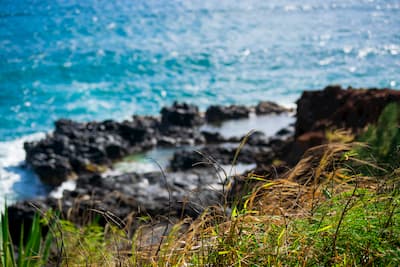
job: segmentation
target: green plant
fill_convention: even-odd
[[[0,252],[1,256],[1,266],[7,267],[12,266],[26,267],[33,266],[42,266],[47,263],[49,257],[51,244],[52,244],[53,236],[49,230],[44,236],[43,229],[43,225],[44,223],[40,218],[38,214],[35,215],[32,222],[29,233],[25,240],[24,225],[21,226],[20,238],[19,242],[18,249],[14,248],[14,243],[10,234],[9,227],[9,221],[7,208],[5,208],[4,214],[1,215],[1,222],[0,243],[2,244]]]
[[[389,171],[389,172],[400,167],[400,104],[396,103],[392,103],[387,105],[381,114],[376,124],[377,125],[369,125],[365,133],[361,135],[358,139],[369,146],[360,148],[356,151],[362,159],[377,163],[384,169]],[[370,168],[366,165],[364,168],[364,172],[376,174],[376,168]],[[382,174],[382,170],[378,173],[378,174]]]

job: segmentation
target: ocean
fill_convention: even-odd
[[[21,167],[24,159],[23,142],[40,138],[53,127],[53,122],[59,118],[69,118],[80,121],[110,119],[123,120],[134,114],[157,114],[162,106],[169,105],[175,100],[198,104],[202,110],[212,104],[254,104],[261,100],[272,100],[291,107],[304,89],[320,89],[332,83],[356,87],[377,87],[400,88],[400,2],[369,0],[323,1],[311,0],[293,1],[277,0],[229,1],[119,0],[112,1],[94,0],[77,1],[43,0],[0,0],[0,206],[4,198],[13,201],[45,194],[47,190],[29,170]]]

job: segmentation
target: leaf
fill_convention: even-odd
[[[269,183],[267,183],[262,186],[263,189],[269,188],[270,187],[276,184],[277,183],[271,182]]]
[[[329,226],[324,226],[326,227],[321,228],[314,232],[314,233],[318,233],[323,232],[327,230],[332,228],[332,225],[327,225]]]
[[[285,228],[283,229],[282,230],[279,235],[277,240],[277,244],[280,245],[281,244],[281,240],[285,232]]]
[[[238,211],[236,206],[234,207],[233,208],[231,214],[231,218],[234,218],[238,216]]]
[[[324,188],[323,191],[324,196],[328,199],[331,199],[332,197],[331,193],[328,189]]]

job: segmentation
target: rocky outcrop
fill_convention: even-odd
[[[128,173],[120,175],[103,177],[97,174],[83,176],[78,179],[76,189],[72,191],[65,191],[61,200],[50,197],[33,201],[25,201],[17,203],[8,207],[10,225],[14,225],[19,227],[10,227],[13,240],[19,240],[20,234],[20,226],[25,225],[28,232],[35,213],[39,212],[43,213],[50,209],[59,213],[62,218],[80,225],[88,224],[96,218],[100,218],[99,224],[105,225],[111,219],[121,223],[123,219],[134,218],[142,216],[151,216],[153,220],[170,220],[188,216],[195,217],[202,213],[205,208],[218,205],[221,201],[221,191],[224,183],[213,168],[198,170],[192,170],[188,172],[182,172],[166,173],[156,172],[140,174],[134,173]],[[139,220],[134,220],[133,229]]]
[[[271,162],[275,154],[273,150],[278,149],[277,140],[281,140],[277,137],[271,138],[267,138],[263,132],[255,132],[248,136],[243,146],[239,146],[239,143],[231,143],[217,144],[205,146],[197,151],[191,150],[184,150],[176,151],[173,156],[170,163],[170,168],[174,171],[208,167],[211,165],[229,165],[242,163],[243,164],[258,164],[262,159],[271,158]],[[243,140],[245,136],[240,139]]]
[[[101,122],[80,123],[64,119],[55,122],[55,131],[44,139],[38,142],[25,143],[26,157],[27,162],[39,176],[43,182],[49,185],[57,186],[67,179],[90,173],[96,173],[102,170],[104,166],[110,166],[112,162],[132,153],[146,150],[156,146],[173,146],[185,144],[195,144],[204,143],[204,137],[194,126],[200,125],[203,121],[197,107],[192,105],[175,103],[172,107],[162,108],[162,118],[134,116],[132,120],[120,122],[108,120]]]
[[[291,112],[292,110],[279,105],[277,103],[269,101],[260,101],[255,108],[255,112],[257,115],[272,114],[270,113],[279,114],[286,112]]]
[[[212,105],[206,110],[205,117],[208,123],[219,123],[223,121],[228,120],[244,118],[248,118],[251,111],[249,107],[236,105],[226,106],[220,106]]]
[[[282,150],[282,158],[290,165],[296,164],[305,151],[314,146],[326,143],[326,130],[341,129],[349,129],[355,134],[359,133],[366,126],[377,121],[385,106],[392,102],[396,102],[400,103],[400,91],[396,90],[370,88],[372,89],[355,89],[351,88],[345,89],[338,85],[331,85],[319,91],[305,91],[297,102],[297,118],[295,126],[295,138],[293,142],[287,144]]]
[[[203,124],[203,118],[200,116],[199,111],[197,106],[184,103],[179,103],[175,102],[172,107],[166,107],[162,108],[161,113],[161,120],[163,124],[168,126],[173,125],[187,127],[194,127]]]
[[[307,132],[314,131],[322,131],[328,128],[344,128],[356,131],[363,128],[368,124],[376,122],[380,114],[386,105],[392,102],[400,102],[400,91],[387,89],[352,89],[354,88],[343,89],[337,84],[332,86],[328,86],[321,91],[304,91],[297,103],[297,117],[295,129],[295,135],[299,136]]]
[[[39,176],[44,183],[53,186],[57,186],[67,179],[73,179],[88,174],[99,173],[114,162],[130,154],[147,150],[156,147],[191,146],[201,144],[232,142],[238,142],[240,138],[225,138],[217,133],[202,132],[199,127],[206,121],[196,105],[175,102],[172,106],[161,108],[161,117],[141,116],[133,116],[131,120],[120,122],[109,120],[98,122],[80,123],[65,119],[55,121],[55,131],[39,142],[25,143],[26,161]],[[210,107],[206,113],[206,117],[209,121],[243,118],[249,115],[251,108],[233,105],[228,107],[218,106]],[[275,107],[279,105],[270,104]]]

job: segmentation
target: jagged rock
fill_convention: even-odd
[[[258,131],[256,131],[252,133],[250,134],[252,135],[248,136],[247,141],[246,143],[252,146],[264,146],[268,145],[269,141],[269,140],[265,134],[265,133]]]
[[[208,108],[205,115],[207,122],[212,123],[216,123],[221,122],[225,120],[233,119],[248,118],[250,113],[250,108],[249,108],[245,106],[236,105],[226,106],[217,106],[213,105]]]
[[[205,158],[199,153],[195,151],[190,151],[182,150],[174,153],[173,158],[172,157],[170,164],[171,171],[186,170],[190,169],[194,167],[194,165],[199,164],[205,160]],[[200,165],[204,167],[204,163]]]
[[[182,215],[196,217],[207,207],[221,203],[221,182],[217,174],[212,168],[187,172],[165,173],[157,172],[141,174],[133,173],[128,173],[116,176],[102,177],[98,174],[81,176],[77,181],[77,188],[73,191],[64,191],[62,199],[58,200],[51,197],[35,200],[34,202],[26,201],[16,203],[8,207],[10,225],[20,226],[24,223],[27,233],[35,213],[39,211],[43,213],[50,209],[60,212],[61,218],[67,219],[77,224],[83,225],[92,222],[96,217],[101,217],[99,222],[102,226],[109,220],[109,216],[116,218],[123,219],[129,216],[138,216],[149,215],[153,217],[162,216],[179,219]],[[19,240],[20,227],[11,227],[12,235],[15,240]]]
[[[203,131],[201,132],[205,139],[205,142],[208,144],[215,144],[230,141],[225,138],[219,133],[217,132],[213,132]]]
[[[324,130],[331,127],[336,128],[346,128],[356,131],[366,126],[367,124],[376,122],[380,114],[386,105],[392,102],[400,102],[400,91],[387,89],[355,89],[349,88],[345,90],[338,85],[327,86],[323,91],[304,91],[301,97],[297,102],[297,119],[295,127],[295,137],[299,136],[309,131]]]
[[[109,166],[114,161],[120,159],[129,154],[146,150],[158,145],[162,146],[189,145],[204,143],[205,139],[198,129],[193,127],[201,124],[203,120],[196,106],[192,105],[175,103],[172,107],[163,108],[161,122],[158,118],[147,116],[133,116],[132,120],[120,122],[108,120],[101,122],[80,123],[65,119],[61,119],[55,122],[55,131],[44,139],[37,142],[25,143],[24,147],[27,153],[26,161],[46,184],[56,187],[69,178],[81,174],[97,172],[102,169],[101,166]]]
[[[158,140],[157,146],[158,145],[164,147],[173,147],[177,145],[177,140],[174,138],[166,136],[161,136]]]
[[[292,134],[293,132],[287,128],[283,128],[279,130],[276,134],[278,136],[286,136]]]
[[[161,113],[161,120],[164,125],[172,125],[186,127],[192,127],[202,125],[203,121],[202,117],[201,117],[197,106],[184,103],[175,102],[171,107],[166,107],[162,108]]]
[[[291,109],[286,108],[277,104],[277,103],[269,101],[260,101],[255,108],[255,111],[257,115],[271,114],[273,113],[278,114],[291,111]]]
[[[181,150],[175,152],[170,162],[170,168],[174,171],[208,167],[213,164],[218,165],[230,165],[234,163],[252,164],[257,162],[256,159],[257,155],[261,153],[270,153],[270,148],[266,146],[254,146],[246,145],[241,148],[236,159],[234,158],[240,144],[230,144],[232,145],[224,146],[216,145],[203,147],[199,151],[189,150]]]

